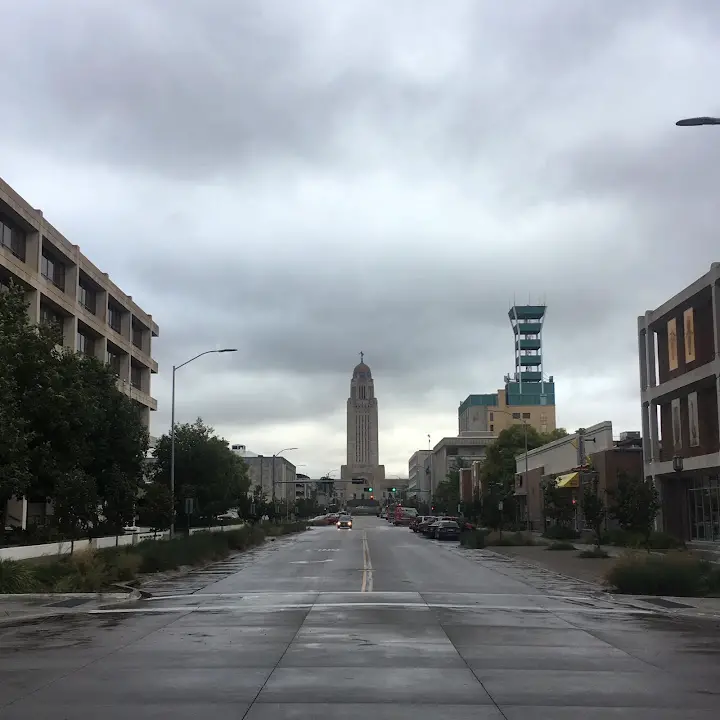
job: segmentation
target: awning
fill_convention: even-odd
[[[575,488],[579,487],[579,472],[574,472],[559,476],[556,480],[557,481],[556,486],[558,488]]]

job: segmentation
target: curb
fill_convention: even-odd
[[[671,616],[698,617],[711,617],[716,618],[720,616],[720,611],[714,611],[706,612],[689,603],[687,608],[666,608],[647,600],[647,596],[628,595],[613,593],[605,586],[558,572],[536,562],[509,554],[506,554],[484,547],[480,550],[505,559],[509,559],[516,563],[524,564],[533,568],[546,571],[567,580],[585,585],[596,592],[602,593],[610,599],[625,607],[639,610],[656,612]],[[679,602],[686,600],[704,598],[677,598],[669,596],[651,596],[658,599]],[[687,612],[691,610],[696,612]]]
[[[138,600],[142,597],[138,591],[134,589],[125,593],[100,593],[24,594],[0,595],[0,599],[7,598],[33,600],[43,600],[43,599],[60,601],[64,599],[97,599],[99,608],[108,608],[121,603]],[[86,610],[86,605],[81,607],[69,608],[46,608],[35,612],[10,614],[14,611],[6,611],[0,610],[0,627],[16,626],[52,618],[81,614]]]

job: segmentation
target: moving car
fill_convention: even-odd
[[[418,512],[416,508],[410,507],[399,506],[395,508],[394,516],[392,521],[395,526],[409,526],[412,520],[413,520],[418,516]]]
[[[352,529],[352,517],[349,515],[342,515],[338,518],[337,525],[337,529]]]

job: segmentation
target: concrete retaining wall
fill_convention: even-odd
[[[127,534],[120,536],[109,536],[96,538],[91,541],[87,540],[76,540],[73,545],[70,541],[4,548],[0,548],[0,560],[23,560],[35,558],[54,556],[61,556],[91,548],[100,549],[120,546],[133,545],[146,540],[169,540],[169,531],[154,533],[150,532]],[[244,522],[236,525],[218,526],[207,528],[191,528],[191,534],[202,532],[222,532],[240,529],[244,526]]]

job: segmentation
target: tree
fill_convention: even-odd
[[[62,492],[77,492],[89,482],[78,478],[90,478],[95,486],[94,492],[102,511],[117,527],[132,517],[137,488],[147,447],[147,433],[135,403],[117,388],[117,378],[108,366],[99,360],[61,348],[59,328],[48,324],[33,325],[28,318],[25,294],[21,287],[11,286],[10,290],[0,295],[0,393],[5,412],[12,412],[13,421],[8,424],[9,432],[0,453],[0,463],[13,463],[0,492],[15,492],[60,503],[69,513],[73,507],[60,496]],[[76,523],[63,521],[67,527],[79,526],[85,520],[79,515]],[[22,462],[18,461],[18,450],[22,450]]]
[[[557,487],[557,481],[553,480],[546,481],[542,487],[543,493],[543,509],[545,518],[553,520],[558,525],[565,527],[570,527],[575,514],[575,508],[572,502],[572,498],[568,491]]]
[[[457,508],[460,502],[460,470],[466,468],[467,464],[463,458],[457,457],[455,461],[455,466],[447,473],[446,478],[438,483],[433,496],[433,502],[437,511],[447,514],[453,514],[457,512]]]
[[[30,479],[27,460],[26,439],[24,432],[24,423],[18,407],[16,395],[13,391],[12,378],[7,377],[7,367],[4,363],[0,369],[0,519],[3,528],[7,524],[4,517],[7,501],[14,496],[22,496],[26,492]]]
[[[80,535],[92,536],[92,531],[98,522],[98,512],[99,500],[96,483],[93,478],[82,469],[76,467],[67,472],[60,475],[56,483],[56,496],[54,500],[54,514],[58,527],[66,536],[73,539]]]
[[[611,514],[618,522],[622,529],[642,535],[646,544],[649,548],[649,539],[654,528],[654,523],[661,506],[660,498],[654,484],[640,477],[621,472],[618,476],[617,490],[612,494],[614,503],[611,509]]]
[[[177,425],[175,429],[175,508],[182,507],[182,501],[186,498],[194,498],[197,513],[203,517],[215,516],[239,505],[249,489],[250,485],[246,466],[243,460],[230,450],[227,441],[215,435],[213,428],[206,426],[199,417],[194,423]],[[169,488],[170,484],[171,437],[164,434],[157,442],[154,452],[155,461],[154,478]]]
[[[483,485],[496,484],[507,486],[514,485],[514,478],[517,472],[516,460],[517,456],[525,452],[525,433],[527,429],[527,449],[531,450],[568,435],[564,428],[559,428],[549,433],[541,433],[528,424],[526,428],[521,424],[515,424],[510,427],[501,431],[496,440],[488,446],[482,468]]]
[[[600,548],[602,540],[603,525],[606,515],[606,510],[605,505],[598,491],[598,476],[594,474],[590,481],[584,484],[582,496],[582,510],[585,522],[594,532],[596,543],[596,547]]]
[[[138,503],[139,522],[149,527],[154,531],[160,531],[169,528],[171,521],[171,498],[169,488],[160,482],[151,482],[146,486]]]

